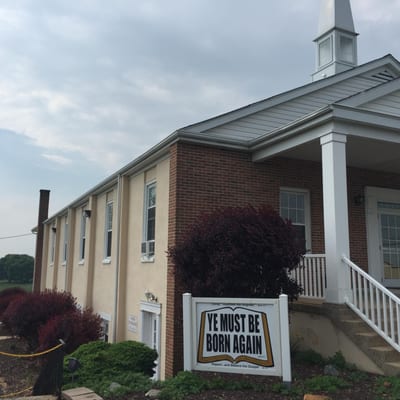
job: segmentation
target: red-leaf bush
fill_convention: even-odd
[[[277,212],[267,206],[257,209],[250,206],[241,208],[228,208],[220,209],[208,215],[203,215],[187,234],[183,242],[168,251],[175,264],[177,277],[181,280],[184,290],[189,291],[195,296],[269,298],[276,298],[282,293],[287,294],[290,299],[295,299],[302,290],[293,279],[289,278],[288,272],[298,265],[303,251],[301,246],[296,239],[296,233],[290,222],[282,219]]]
[[[0,320],[2,320],[2,316],[5,311],[11,302],[15,299],[20,296],[24,296],[28,293],[23,289],[18,287],[12,287],[14,288],[9,288],[5,289],[0,292]]]
[[[47,321],[57,315],[62,315],[77,309],[76,301],[69,292],[45,291],[40,293],[28,293],[24,296],[19,296],[11,302],[3,314],[3,322],[6,327],[13,334],[22,338],[26,339],[31,349],[36,349],[38,342],[38,331],[41,326],[47,323]]]
[[[48,320],[46,324],[40,327],[38,333],[38,350],[41,351],[51,348],[60,343],[60,339],[65,342],[65,346],[64,351],[69,354],[77,349],[80,345],[97,340],[102,336],[102,322],[100,316],[94,313],[89,309],[82,311],[76,309],[63,315],[59,314]]]

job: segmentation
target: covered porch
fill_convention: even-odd
[[[321,164],[324,232],[324,252],[316,254],[311,251],[305,255],[300,266],[291,274],[304,288],[302,298],[333,304],[346,304],[396,349],[400,352],[400,300],[395,294],[400,284],[400,117],[376,113],[343,105],[332,105],[303,119],[260,138],[253,148],[253,161],[258,162],[277,156],[293,159],[315,161]],[[375,175],[375,179],[370,180],[365,177]],[[357,245],[359,241],[363,241],[366,245]]]

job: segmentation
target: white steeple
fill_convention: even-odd
[[[321,6],[318,35],[314,41],[316,44],[316,72],[312,75],[313,81],[321,79],[352,68],[357,65],[357,34],[355,31],[351,8],[350,4],[350,0],[321,0]]]

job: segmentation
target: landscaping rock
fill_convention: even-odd
[[[305,394],[303,400],[331,400],[331,398],[327,396],[321,395]]]
[[[324,367],[324,373],[325,375],[334,376],[339,376],[339,372],[335,366],[329,364]]]
[[[161,390],[155,389],[150,389],[145,395],[145,397],[152,399],[157,399],[159,395],[160,391]]]
[[[121,387],[122,385],[116,382],[112,382],[109,387],[109,390],[111,393],[115,391]]]

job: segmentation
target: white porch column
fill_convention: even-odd
[[[345,266],[341,259],[343,254],[349,257],[349,239],[348,216],[347,182],[346,175],[346,136],[332,132],[320,138],[322,158],[323,197],[324,213],[325,248],[327,272],[327,284],[326,301],[330,303],[343,303],[345,298],[350,295],[350,279],[349,274],[345,273]]]

